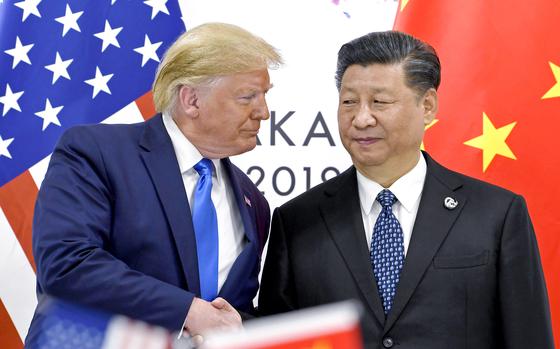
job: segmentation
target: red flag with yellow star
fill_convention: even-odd
[[[427,128],[423,146],[435,159],[452,169],[507,188],[526,197],[536,232],[549,294],[556,346],[560,347],[560,225],[560,186],[557,179],[560,173],[560,137],[560,28],[560,2],[556,0],[541,0],[536,2],[524,0],[492,1],[479,0],[461,1],[439,0],[400,0],[394,29],[407,32],[431,44],[437,50],[442,66],[442,83],[439,90],[440,109],[436,121]]]

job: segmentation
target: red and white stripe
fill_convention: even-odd
[[[107,329],[102,349],[167,349],[172,347],[172,337],[167,331],[159,327],[150,326],[142,322],[134,321],[125,317],[117,316],[112,318]]]
[[[48,156],[11,181],[0,188],[0,342],[3,348],[23,348],[23,343],[37,303],[35,288],[36,279],[35,272],[35,264],[32,253],[31,238],[31,231],[34,206],[38,191],[46,172],[50,156]],[[151,93],[147,93],[102,122],[107,124],[124,123],[136,123],[149,118],[155,114]]]

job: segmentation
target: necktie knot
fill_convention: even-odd
[[[195,164],[194,168],[198,173],[201,176],[205,176],[207,175],[212,176],[213,167],[212,162],[210,159],[204,158],[201,160],[196,164]]]
[[[384,209],[388,209],[387,208],[391,209],[393,204],[397,201],[397,199],[395,195],[389,190],[388,189],[384,189],[377,195],[376,199],[381,205]]]

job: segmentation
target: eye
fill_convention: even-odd
[[[379,104],[390,104],[390,102],[376,99],[375,101],[374,99],[374,103]]]
[[[241,104],[251,104],[254,99],[256,95],[257,94],[248,94],[246,95],[242,95],[238,97],[238,102]]]
[[[256,95],[255,93],[251,93],[253,94],[244,95],[240,97],[242,99],[249,100],[253,99]]]
[[[356,103],[356,101],[352,100],[343,100],[342,103],[344,105],[352,105]]]

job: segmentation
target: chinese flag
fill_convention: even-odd
[[[234,349],[357,349],[362,348],[362,342],[360,333],[357,325],[355,328],[342,331],[336,331],[316,335],[312,333],[306,337],[300,338],[289,338],[289,337],[275,343],[273,342],[244,346],[240,346]]]
[[[556,345],[560,346],[560,128],[560,0],[498,0],[494,1],[480,0],[400,0],[394,29],[407,32],[431,44],[439,54],[442,66],[442,83],[439,90],[440,108],[436,121],[427,127],[423,146],[435,159],[455,170],[509,189],[524,196],[527,201],[536,232],[549,294]]]
[[[247,323],[242,331],[220,331],[206,335],[201,349],[362,349],[362,338],[359,324],[360,306],[353,302],[343,302],[315,307],[253,320]]]
[[[237,340],[235,337],[227,342],[221,341],[217,343],[205,343],[201,349],[359,349],[363,348],[362,343],[361,335],[357,322],[353,327],[341,329],[326,329],[319,332],[311,330],[309,333],[303,334],[293,331],[282,336],[278,336],[273,328],[267,328],[268,336],[257,335],[253,337],[244,335],[242,340]]]

